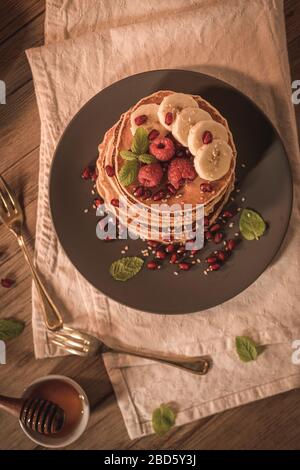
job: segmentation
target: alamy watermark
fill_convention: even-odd
[[[300,80],[296,80],[292,82],[292,89],[295,90],[292,94],[292,102],[295,106],[296,105],[300,104]]]
[[[6,345],[4,341],[0,340],[0,365],[2,364],[6,364]]]
[[[6,85],[4,81],[0,80],[0,104],[6,104]]]

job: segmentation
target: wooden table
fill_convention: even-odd
[[[92,413],[88,429],[81,439],[69,448],[76,449],[300,449],[300,390],[296,390],[222,413],[173,430],[164,439],[153,436],[130,441],[107,374],[100,358],[85,359],[70,357],[36,361],[33,354],[31,323],[31,277],[15,241],[5,228],[0,225],[0,277],[16,277],[16,287],[9,289],[0,288],[0,317],[16,317],[26,322],[25,331],[19,338],[9,343],[7,353],[7,365],[0,365],[0,392],[6,394],[19,395],[28,382],[42,375],[51,374],[64,374],[76,379],[86,390],[91,401]],[[7,105],[0,105],[0,173],[21,193],[26,212],[27,228],[26,239],[32,250],[34,245],[38,182],[38,159],[40,139],[40,124],[30,69],[24,53],[25,49],[43,44],[45,0],[0,0],[0,78],[7,83]],[[288,47],[293,81],[300,78],[300,0],[285,0]],[[0,449],[34,449],[39,448],[24,437],[14,419],[1,413],[0,440]],[[296,108],[298,127],[300,126],[300,104]]]

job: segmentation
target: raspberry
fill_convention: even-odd
[[[138,175],[138,179],[141,185],[142,185],[149,188],[157,186],[160,182],[161,180],[163,175],[163,171],[161,165],[158,163],[153,163],[151,164],[142,166],[139,171]]]
[[[170,164],[168,170],[168,179],[175,189],[179,189],[180,185],[181,185],[182,181],[187,180],[191,181],[195,179],[197,175],[192,162],[185,158],[175,158]]]
[[[171,159],[174,155],[175,153],[175,149],[174,144],[171,139],[167,138],[157,137],[159,138],[154,139],[150,145],[149,150],[151,154],[155,156],[158,160],[163,161],[167,161]]]

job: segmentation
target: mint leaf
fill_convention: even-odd
[[[154,156],[146,153],[147,154],[143,154],[139,155],[138,160],[142,163],[146,164],[150,164],[156,162],[157,160]]]
[[[131,147],[131,150],[134,154],[139,155],[147,153],[149,145],[148,133],[147,132],[143,127],[138,127],[134,135]]]
[[[7,341],[16,337],[20,335],[24,329],[25,326],[23,322],[17,321],[16,320],[0,319],[0,340],[5,341]]]
[[[175,423],[175,414],[171,409],[171,408],[166,405],[162,404],[160,407],[155,410],[154,411],[152,415],[152,424],[154,432],[160,436],[162,436],[171,429],[172,425],[173,427]]]
[[[256,212],[252,210],[248,209],[243,209],[240,218],[239,223],[239,227],[241,232],[243,236],[246,240],[254,240],[254,239],[258,240],[264,233],[266,229],[266,224],[262,217]]]
[[[138,257],[124,257],[112,263],[110,267],[110,273],[112,277],[116,280],[121,281],[126,281],[130,279],[136,275],[141,269],[144,263],[144,260]]]
[[[126,162],[122,167],[119,173],[119,179],[122,185],[126,187],[127,186],[128,186],[136,180],[138,172],[138,164],[137,160],[133,160],[135,161],[126,161]]]
[[[258,347],[254,341],[250,338],[246,336],[237,336],[235,339],[235,343],[237,352],[241,361],[246,362],[252,361],[257,359],[259,353],[258,351]]]
[[[133,152],[125,150],[121,150],[123,151],[120,151],[120,156],[125,160],[131,161],[135,161],[137,158],[137,154],[136,156]]]

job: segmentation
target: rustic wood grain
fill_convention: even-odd
[[[36,361],[33,354],[31,323],[31,279],[27,268],[12,236],[0,224],[0,277],[10,276],[16,278],[16,286],[9,290],[0,289],[0,318],[13,317],[23,320],[26,324],[26,329],[20,337],[8,344],[8,364],[0,366],[0,392],[18,396],[29,382],[40,376],[55,373],[67,375],[77,380],[86,390],[91,401],[92,414],[88,429],[79,441],[68,448],[76,449],[300,449],[300,389],[231,410],[173,430],[163,438],[151,436],[133,441],[129,440],[112,388],[101,359],[95,358],[83,359],[75,357],[58,358]],[[0,79],[7,80],[8,104],[0,106],[0,172],[21,195],[26,212],[26,239],[32,251],[34,243],[38,181],[38,159],[40,135],[40,125],[30,70],[23,50],[43,44],[44,12],[44,0],[0,0]],[[286,0],[285,5],[287,37],[292,79],[300,79],[300,2],[296,0]],[[34,449],[38,447],[23,435],[14,419],[1,413],[0,440],[0,449]],[[296,109],[297,123],[300,128],[300,105]]]

